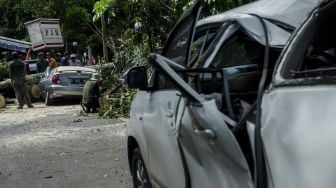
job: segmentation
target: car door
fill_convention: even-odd
[[[181,92],[181,97],[178,103],[178,109],[176,110],[175,133],[177,137],[177,148],[180,148],[181,156],[187,175],[189,186],[194,187],[225,187],[242,188],[240,187],[252,188],[253,186],[251,174],[247,162],[239,145],[229,126],[234,126],[236,122],[221,112],[217,106],[215,97],[211,99],[200,95],[177,74],[169,65],[169,59],[159,55],[153,55],[150,57],[152,63],[166,78],[170,80],[175,87]]]
[[[325,188],[336,185],[335,173],[336,165],[335,159],[336,155],[334,148],[336,144],[336,122],[335,113],[336,101],[335,72],[336,26],[334,20],[336,13],[336,1],[329,1],[329,3],[325,3],[321,8],[316,10],[311,16],[296,33],[285,50],[281,59],[274,78],[272,87],[264,93],[262,104],[261,136],[263,143],[265,152],[265,156],[268,172],[267,179],[269,183],[269,187],[276,188],[284,187],[289,188],[299,187],[312,188],[314,187]]]
[[[185,187],[186,183],[184,170],[176,139],[175,114],[175,110],[177,106],[179,97],[179,93],[167,79],[159,72],[154,68],[152,79],[153,85],[152,91],[146,93],[144,98],[148,101],[145,102],[143,117],[143,126],[144,126],[148,155],[148,170],[154,187]],[[201,7],[200,1],[196,1],[193,6],[184,13],[171,32],[161,54],[175,60],[178,67],[183,67],[187,66],[190,58],[190,47],[193,40],[195,25],[197,21]]]

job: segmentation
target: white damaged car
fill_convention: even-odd
[[[181,18],[171,33],[161,54],[152,54],[149,58],[152,69],[144,67],[134,67],[128,70],[123,77],[124,87],[140,89],[132,103],[128,131],[127,145],[130,168],[133,176],[134,187],[178,187],[281,188],[328,188],[336,185],[336,152],[332,149],[336,144],[336,120],[334,113],[336,98],[335,82],[336,68],[336,26],[331,22],[336,14],[336,1],[304,0],[261,0],[221,14],[198,20],[201,5],[197,1]],[[292,31],[299,27],[292,37]]]

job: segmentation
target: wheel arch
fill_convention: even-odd
[[[139,145],[135,138],[133,136],[129,136],[127,139],[127,149],[128,161],[130,170],[132,170],[132,158],[133,152],[135,148],[139,148]]]

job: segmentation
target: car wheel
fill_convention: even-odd
[[[45,97],[45,105],[48,106],[52,104],[52,99],[50,99],[50,95],[48,91],[47,90]]]
[[[148,174],[139,148],[137,148],[133,150],[132,159],[132,170],[133,182],[134,188],[149,188],[153,187],[151,186]]]

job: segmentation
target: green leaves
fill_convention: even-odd
[[[93,18],[94,21],[96,21],[100,18],[102,14],[106,12],[107,9],[115,5],[115,0],[99,0],[101,1],[97,1],[94,5],[93,11],[95,14]]]
[[[9,73],[8,68],[9,62],[0,62],[0,81],[5,80],[3,79],[9,78]]]
[[[121,90],[113,94],[113,96],[107,100],[100,110],[99,113],[100,116],[106,118],[112,118],[129,117],[130,110],[130,106],[134,96],[135,96],[136,92],[135,90],[131,90],[121,89]]]

